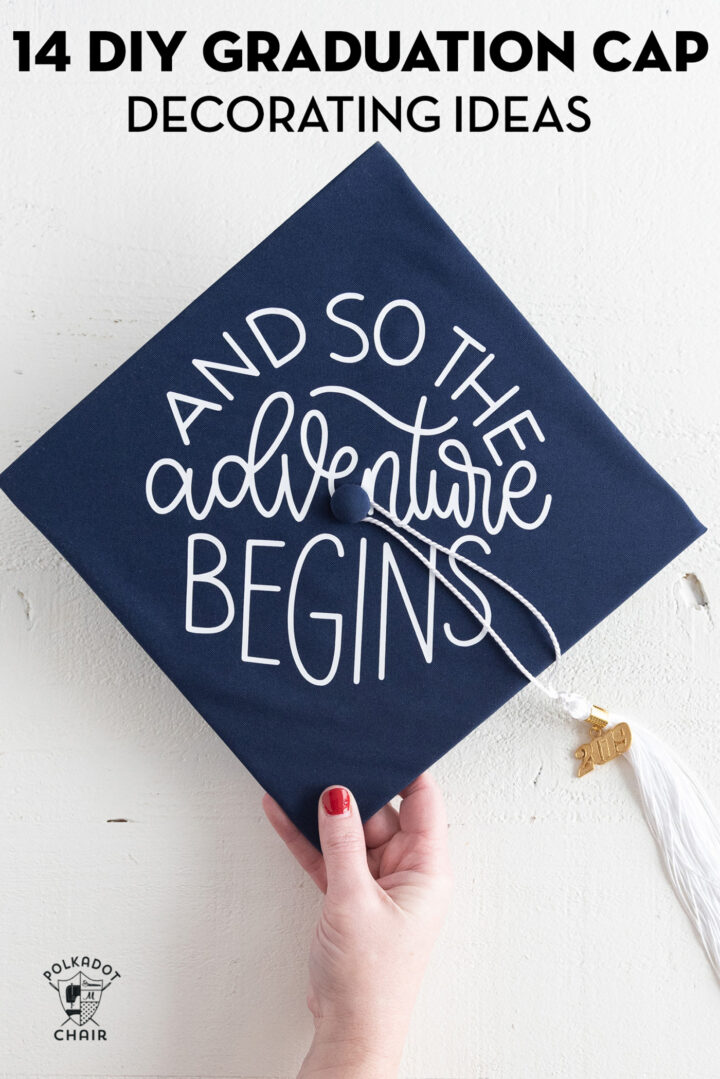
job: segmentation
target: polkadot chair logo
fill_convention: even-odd
[[[64,1022],[53,1032],[56,1041],[107,1041],[107,1034],[97,1021],[96,1015],[106,992],[120,973],[110,964],[90,956],[73,956],[54,963],[43,973],[50,986],[57,992],[62,1009],[66,1017]]]

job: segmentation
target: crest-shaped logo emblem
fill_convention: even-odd
[[[58,979],[57,988],[62,1006],[67,1016],[79,1026],[83,1026],[92,1019],[99,1006],[103,989],[103,981],[89,977],[84,971],[79,971],[71,977],[66,979]]]
[[[52,989],[57,992],[66,1018],[53,1034],[55,1041],[107,1041],[107,1034],[95,1018],[103,993],[122,975],[111,964],[91,955],[77,955],[63,957],[50,965],[42,974]],[[66,973],[66,977],[59,976]]]

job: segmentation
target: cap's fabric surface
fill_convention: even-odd
[[[195,301],[19,457],[0,477],[3,490],[69,561],[308,837],[317,843],[316,803],[323,786],[339,782],[351,787],[367,817],[526,684],[476,620],[395,540],[360,520],[354,496],[331,505],[330,494],[342,481],[359,484],[408,523],[484,565],[514,586],[546,615],[566,650],[705,530],[682,500],[633,448],[536,333],[380,145],[376,143]],[[437,563],[491,621],[534,674],[553,658],[544,631],[516,601],[440,554]]]

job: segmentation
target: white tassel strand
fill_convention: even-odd
[[[720,820],[717,811],[697,782],[670,748],[648,730],[633,721],[629,723],[632,733],[632,744],[623,756],[632,765],[649,827],[655,838],[674,889],[696,930],[716,974],[720,979]]]

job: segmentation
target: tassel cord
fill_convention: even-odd
[[[480,623],[506,656],[527,680],[533,684],[551,699],[561,699],[568,695],[559,693],[550,682],[546,683],[532,674],[492,626],[490,622],[459,589],[454,586],[447,578],[429,559],[392,525],[368,515],[364,520],[385,530],[416,556],[419,560],[470,612]],[[398,518],[389,511],[371,499],[372,507],[399,528],[419,539],[430,547],[462,563],[497,585],[523,605],[537,620],[545,630],[550,640],[554,654],[550,672],[555,672],[562,655],[557,637],[551,625],[541,612],[524,596],[501,578],[468,558],[431,539]]]

